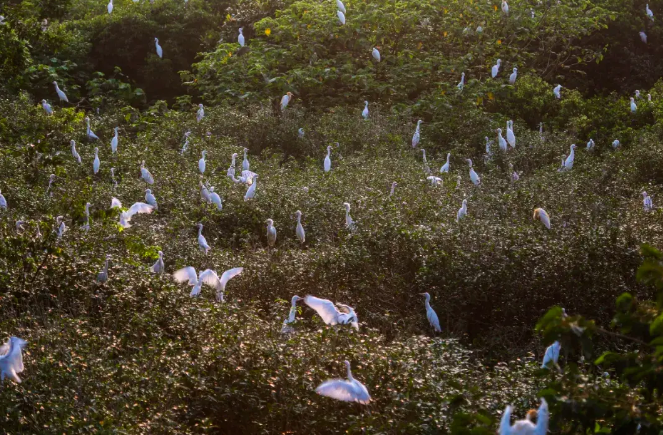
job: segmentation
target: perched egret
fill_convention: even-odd
[[[428,180],[431,182],[431,186],[436,187],[434,186],[442,185],[442,178],[434,176],[430,175],[432,176],[428,176],[427,179]]]
[[[644,31],[640,31],[639,33],[641,41],[646,44],[647,42],[647,35]]]
[[[343,25],[345,25],[346,21],[345,14],[340,10],[337,11],[337,15],[339,22]]]
[[[86,219],[85,223],[82,227],[83,230],[87,232],[90,228],[90,216],[89,209],[91,205],[90,203],[86,203],[85,208],[85,213]]]
[[[96,278],[96,281],[102,284],[104,284],[108,279],[108,268],[110,257],[110,255],[107,255],[105,261],[104,267],[103,268],[98,274]]]
[[[641,99],[641,94],[639,90],[635,90],[635,93],[634,94],[636,99]]]
[[[427,162],[426,153],[425,149],[421,149],[423,157],[422,159],[424,167],[424,172],[427,174],[431,174],[431,171],[429,166]]]
[[[281,111],[284,111],[285,109],[288,105],[293,96],[294,95],[290,92],[287,92],[286,95],[285,95],[282,97],[280,105]]]
[[[327,150],[327,154],[324,160],[324,162],[323,167],[325,172],[329,172],[331,169],[331,160],[330,155],[332,147],[328,145]]]
[[[51,188],[56,178],[55,174],[50,174],[49,179],[48,188],[47,186],[46,194],[47,196],[50,192],[52,197],[52,195]]]
[[[368,103],[369,105],[368,101],[365,101],[365,106],[362,112],[362,116],[366,121],[368,118],[369,114]]]
[[[346,9],[342,1],[340,0],[336,0],[337,9],[342,12],[345,13],[346,13]]]
[[[498,75],[501,64],[501,59],[497,59],[497,60],[496,64],[492,67],[491,71],[491,75],[493,79],[494,78]]]
[[[561,99],[561,92],[562,86],[558,84],[554,87],[553,92],[555,96],[557,99]]]
[[[197,275],[194,267],[188,266],[177,271],[173,274],[173,278],[180,283],[188,281],[188,285],[193,286],[190,296],[194,297],[199,295],[203,284],[210,286],[216,290],[216,299],[220,302],[224,302],[224,294],[225,288],[229,280],[242,273],[244,267],[238,267],[231,269],[225,271],[220,278],[214,270],[208,269],[201,272]]]
[[[205,160],[207,152],[208,151],[204,150],[202,151],[202,155],[198,163],[198,167],[201,174],[204,174],[206,167],[206,162]]]
[[[62,216],[58,216],[57,218],[56,216],[57,235],[58,239],[61,239],[66,231],[67,231],[67,228],[64,222],[64,217]]]
[[[352,307],[339,303],[335,304],[328,300],[319,298],[309,295],[304,298],[304,302],[311,308],[314,309],[327,325],[350,324],[357,330],[359,328],[357,315]]]
[[[94,174],[97,174],[99,170],[100,166],[100,160],[98,156],[98,148],[95,148],[95,157],[93,163],[93,168]]]
[[[247,201],[254,198],[255,196],[257,184],[256,180],[257,180],[258,176],[257,174],[253,176],[253,180],[246,193],[245,192],[244,200]]]
[[[153,273],[158,274],[163,274],[165,270],[165,267],[163,259],[163,253],[162,251],[158,251],[158,260],[150,267],[150,271]]]
[[[512,426],[510,423],[512,408],[511,406],[507,406],[502,416],[499,431],[499,435],[545,435],[548,431],[548,423],[549,415],[547,402],[541,397],[541,403],[538,410],[530,410],[524,420],[518,420]],[[535,417],[537,421],[535,425],[532,421]]]
[[[473,183],[473,184],[478,185],[480,184],[480,178],[473,168],[472,160],[471,159],[467,159],[467,161],[469,165],[469,174],[470,178]]]
[[[647,16],[653,21],[654,21],[654,15],[651,9],[650,9],[648,4],[646,4],[646,6],[645,11]]]
[[[633,97],[631,97],[630,100],[630,109],[632,113],[636,113],[637,109],[637,106],[635,102]]]
[[[300,139],[304,138],[305,134],[304,130],[303,128],[299,128],[298,131],[298,136]]]
[[[208,244],[204,236],[202,235],[203,225],[204,224],[200,223],[198,225],[198,241],[199,247],[200,249],[205,251],[206,255],[208,253],[211,248]]]
[[[540,208],[536,208],[533,215],[533,219],[539,219],[544,225],[547,229],[551,228],[550,218],[548,214],[544,209]]]
[[[514,121],[511,120],[507,121],[506,138],[509,145],[513,148],[515,148],[516,144],[516,139],[515,135],[513,131],[513,122]]]
[[[109,0],[108,7],[107,5],[108,14],[111,14],[113,10],[113,0]]]
[[[201,193],[201,199],[205,202],[211,202],[211,198],[210,193],[207,187],[201,182],[200,181]]]
[[[0,209],[6,210],[8,209],[8,205],[6,199],[5,199],[0,190]]]
[[[457,88],[461,91],[463,90],[465,83],[465,72],[462,72],[461,74],[461,78],[459,83],[457,84]]]
[[[413,148],[417,146],[419,144],[420,140],[420,126],[423,121],[422,120],[418,120],[416,128],[412,138],[412,146]]]
[[[145,167],[145,161],[143,160],[141,164],[141,176],[142,178],[146,183],[151,185],[154,184],[154,179],[152,175],[149,170]]]
[[[305,232],[303,227],[301,223],[301,220],[302,212],[298,210],[295,213],[297,221],[296,231],[296,235],[299,241],[303,244],[305,241]]]
[[[61,102],[62,101],[69,102],[67,97],[65,93],[60,89],[56,81],[54,81],[52,82],[55,87],[56,92]]]
[[[17,383],[21,383],[21,380],[18,374],[24,372],[24,367],[22,354],[22,350],[27,344],[27,342],[17,337],[11,337],[8,342],[1,346],[0,347],[0,386],[4,384],[4,379],[7,377]]]
[[[595,146],[595,143],[592,138],[590,138],[587,144],[587,150],[593,150]]]
[[[111,141],[111,149],[113,154],[117,152],[118,142],[119,142],[118,131],[118,129],[120,128],[116,127],[114,129],[114,136]]]
[[[450,165],[450,153],[447,154],[446,163],[440,168],[440,172],[443,173],[449,173]]]
[[[643,199],[644,211],[647,212],[653,210],[653,205],[652,200],[645,190],[642,193]]]
[[[150,188],[146,189],[145,197],[145,201],[147,204],[152,206],[155,210],[159,208],[158,207],[157,201],[151,190]]]
[[[497,129],[498,137],[498,141],[499,147],[501,151],[506,152],[507,150],[507,142],[502,135],[502,129],[500,128]]]
[[[162,58],[163,56],[163,52],[162,48],[159,44],[159,42],[158,38],[155,37],[154,39],[155,43],[156,52],[159,57]]]
[[[457,175],[457,180],[456,189],[460,188],[461,184],[461,176],[459,175]]]
[[[343,205],[346,211],[345,220],[346,224],[345,225],[349,230],[354,231],[356,228],[354,221],[350,215],[350,209],[351,207],[349,203],[345,202]]]
[[[462,205],[460,209],[458,210],[457,215],[456,221],[458,222],[467,215],[467,201],[465,198],[462,203]]]
[[[570,145],[570,153],[566,159],[564,163],[564,170],[567,171],[571,170],[573,167],[575,156],[575,149],[577,148],[575,144]]]
[[[430,304],[430,300],[431,298],[430,294],[426,292],[427,293],[421,293],[421,295],[425,296],[425,305],[427,318],[430,324],[436,332],[441,332],[441,329],[438,317],[436,313],[432,308]]]
[[[248,149],[246,148],[243,149],[244,155],[244,156],[242,164],[242,169],[246,171],[249,170],[250,170],[250,164],[248,159],[247,156]]]
[[[47,115],[51,115],[53,114],[53,110],[52,107],[46,100],[42,100],[42,102],[41,103],[44,110],[47,114]]]
[[[290,325],[296,322],[296,316],[297,308],[296,303],[304,298],[302,298],[296,295],[291,298],[291,307],[289,313],[288,318],[284,320],[283,325],[281,331],[282,334],[286,334],[293,333],[295,329]],[[269,231],[268,233],[268,240],[269,238]],[[271,222],[271,219],[267,220]],[[276,237],[274,234],[274,238]]]
[[[199,104],[196,117],[197,121],[198,122],[199,122],[203,119],[205,115],[204,108],[203,104]]]
[[[267,231],[266,235],[269,247],[273,247],[275,245],[277,236],[277,232],[272,219],[267,219],[266,224],[267,222]]]
[[[377,47],[374,47],[372,50],[372,57],[379,63],[381,60],[381,55]]]
[[[616,149],[620,146],[620,141],[617,139],[615,139],[612,144],[613,149],[617,150]]]
[[[508,4],[506,0],[502,0],[502,3],[501,8],[503,13],[508,16],[509,12],[509,8]]]
[[[234,177],[235,175],[236,158],[238,155],[237,153],[233,153],[231,157],[232,159],[231,164],[228,169],[227,172],[227,176]]]
[[[358,381],[352,376],[350,362],[345,360],[345,364],[347,368],[347,374],[348,380],[338,379],[329,380],[324,382],[316,388],[316,393],[328,397],[338,400],[348,402],[356,402],[362,404],[367,404],[370,402],[371,398],[366,388],[362,383]]]
[[[90,125],[90,121],[89,117],[87,117],[85,118],[86,124],[86,134],[87,138],[89,141],[93,140],[97,140],[99,139],[97,135],[92,131]]]
[[[221,211],[223,207],[221,198],[218,194],[214,192],[214,188],[212,185],[209,189],[210,202],[216,205],[218,211]]]
[[[515,66],[513,69],[513,71],[509,78],[509,83],[512,85],[514,85],[516,81],[518,72],[518,70]]]
[[[554,342],[554,343],[547,347],[544,355],[543,362],[541,368],[549,368],[549,364],[551,363],[555,366],[557,366],[560,353],[561,345],[558,340]]]
[[[243,34],[243,28],[240,27],[239,29],[238,42],[242,48],[243,47],[245,46],[245,38]]]
[[[115,178],[115,174],[114,172],[115,168],[111,168],[111,178],[114,184],[114,189],[117,188],[117,184],[118,184],[116,179]]]
[[[390,193],[389,195],[390,197],[394,195],[395,191],[395,189],[398,184],[395,180],[394,182],[392,182]]]
[[[148,204],[140,202],[136,202],[125,212],[121,212],[119,219],[119,225],[126,229],[132,227],[129,223],[135,214],[150,214],[154,209],[154,207]]]

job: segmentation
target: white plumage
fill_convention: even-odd
[[[347,368],[347,374],[348,380],[338,379],[334,379],[326,381],[316,388],[316,392],[321,395],[342,401],[351,402],[356,402],[362,404],[367,404],[370,402],[371,398],[365,386],[360,382],[353,378],[351,371],[350,362],[344,361]]]
[[[422,120],[418,120],[416,128],[412,138],[412,146],[413,148],[417,146],[419,144],[420,140],[420,126],[423,121]]]
[[[528,412],[526,419],[517,421],[512,426],[510,422],[513,407],[507,406],[502,416],[499,431],[499,435],[546,435],[548,428],[549,412],[547,402],[542,397],[538,411],[533,411]],[[531,421],[536,415],[537,421],[536,425]]]
[[[89,141],[93,140],[97,140],[99,139],[97,135],[92,131],[90,125],[90,121],[89,117],[87,117],[85,118],[86,124],[86,134],[87,138]]]
[[[245,172],[246,171],[250,170],[250,164],[248,159],[247,156],[248,149],[246,148],[243,149],[244,155],[244,156],[242,164],[242,168]],[[234,160],[235,154],[233,154],[233,168],[234,166]]]
[[[204,224],[200,223],[198,225],[198,242],[200,249],[205,251],[206,255],[208,253],[211,248],[208,244],[204,236],[202,235],[203,225]]]
[[[592,150],[595,146],[595,142],[590,138],[587,144],[587,150]]]
[[[346,13],[346,9],[342,1],[340,0],[336,0],[337,9],[342,12],[345,13]]]
[[[80,165],[82,162],[81,158],[76,149],[74,140],[70,140],[72,156],[75,158]]]
[[[379,51],[375,46],[372,50],[372,57],[378,62],[382,61],[381,60],[381,55]]]
[[[283,325],[281,331],[282,334],[286,334],[293,333],[295,329],[290,325],[296,322],[296,316],[297,308],[296,303],[303,298],[296,295],[291,298],[291,306],[288,317],[284,320]],[[269,238],[269,232],[268,235]]]
[[[109,0],[109,2],[107,6],[108,14],[111,14],[113,10],[113,0]]]
[[[473,168],[472,160],[471,159],[467,159],[469,166],[469,175],[471,180],[473,184],[478,185],[480,184],[480,178],[479,176]]]
[[[303,227],[301,223],[301,220],[302,212],[298,210],[295,213],[297,219],[296,234],[297,237],[299,241],[303,244],[305,241],[305,232]]]
[[[221,211],[223,207],[221,198],[218,194],[214,192],[214,188],[212,185],[209,189],[209,202],[214,203],[212,204],[216,205],[218,211]]]
[[[353,232],[356,228],[354,221],[350,215],[350,209],[351,207],[349,203],[345,202],[343,205],[346,211],[345,219],[346,223],[346,228],[347,228]]]
[[[436,332],[441,332],[441,329],[438,317],[436,313],[430,305],[430,298],[431,300],[430,294],[426,292],[421,294],[425,297],[425,305],[427,318],[430,324]]]
[[[548,229],[552,228],[551,227],[550,218],[546,211],[544,209],[540,208],[536,208],[533,215],[533,219],[539,219],[544,225]]]
[[[4,385],[4,379],[7,377],[18,383],[22,383],[18,374],[24,372],[24,367],[22,355],[22,350],[27,344],[27,342],[17,337],[11,337],[8,342],[1,346],[0,347],[0,385]]]
[[[100,160],[98,156],[98,148],[95,148],[95,157],[93,163],[93,168],[94,174],[97,174],[100,168]]]
[[[564,162],[564,171],[568,171],[572,169],[573,167],[575,156],[575,152],[576,146],[577,145],[573,144],[570,147],[570,153]]]
[[[309,295],[304,298],[304,302],[311,308],[315,310],[322,319],[325,324],[329,325],[346,324],[351,324],[357,331],[359,327],[357,316],[353,308],[343,304],[337,303],[336,305],[329,300],[319,298]]]
[[[239,28],[238,42],[242,48],[243,47],[245,46],[245,38],[243,34],[243,28]]]
[[[497,129],[498,137],[498,144],[501,151],[506,152],[507,150],[507,142],[502,135],[502,129],[500,128]]]
[[[343,25],[346,23],[345,13],[340,10],[337,11],[337,16],[340,23]]]
[[[457,87],[461,92],[464,88],[465,82],[465,72],[462,72],[460,81],[457,86]]]
[[[243,200],[247,201],[254,198],[255,196],[257,185],[257,180],[258,176],[256,173],[252,178],[252,182],[250,186],[248,188],[246,193]]]
[[[206,167],[206,157],[207,151],[204,150],[203,149],[201,158],[199,159],[198,166],[199,170],[201,174],[204,174]]]
[[[267,219],[266,224],[267,222],[267,230],[266,235],[269,247],[273,247],[275,245],[277,237],[277,232],[272,219]]]
[[[225,271],[220,278],[214,270],[208,269],[203,271],[198,275],[193,267],[190,266],[177,270],[173,275],[174,280],[180,283],[188,281],[188,284],[193,287],[190,293],[191,297],[199,296],[203,283],[216,290],[216,299],[220,302],[224,302],[224,294],[225,288],[229,280],[242,273],[244,267],[238,267],[231,269]]]
[[[630,100],[630,109],[632,113],[636,113],[637,109],[637,106],[635,102],[633,97],[631,97]]]
[[[653,210],[653,203],[651,198],[647,193],[646,191],[642,191],[644,211],[647,212]],[[1,206],[1,201],[0,204]]]
[[[554,87],[553,92],[555,96],[557,99],[561,99],[561,92],[562,86],[558,84],[558,85]]]
[[[644,31],[640,31],[639,34],[642,42],[646,44],[647,42],[647,36],[645,32]]]
[[[48,115],[52,115],[53,111],[52,107],[46,100],[42,100],[42,102],[41,103],[44,110],[47,114]]]
[[[513,148],[515,148],[516,144],[516,139],[515,135],[513,131],[513,122],[514,121],[511,120],[507,121],[507,123],[506,138],[509,145]]]
[[[118,133],[118,127],[115,127],[114,130],[114,136],[111,141],[111,147],[112,153],[116,153],[117,151],[118,144],[119,140]]]
[[[369,116],[368,101],[365,101],[365,106],[362,112],[362,117],[366,120],[367,120]]]
[[[204,118],[205,114],[204,108],[203,104],[199,104],[199,108],[198,108],[196,117],[197,121],[198,122],[199,122]]]
[[[158,38],[155,37],[155,46],[157,55],[161,58],[163,57],[163,51],[161,46],[160,46]]]
[[[0,209],[6,210],[8,209],[8,205],[6,199],[5,199],[0,190]]]
[[[501,59],[497,59],[497,61],[495,65],[491,68],[491,74],[492,78],[494,78],[498,75],[501,64]]]
[[[162,251],[158,251],[158,255],[159,257],[157,261],[150,267],[150,271],[153,273],[158,274],[163,274],[165,270],[165,267],[163,259],[163,253]]]
[[[513,71],[509,78],[509,83],[512,85],[514,85],[516,81],[518,73],[518,69],[514,67],[513,70]]]
[[[503,13],[508,16],[509,12],[509,8],[508,4],[506,0],[502,0],[502,3],[501,8]]]
[[[152,175],[149,170],[145,167],[145,161],[142,161],[141,166],[141,176],[142,178],[146,183],[151,185],[154,184],[154,179]]]
[[[544,356],[541,368],[551,368],[548,366],[552,363],[554,367],[557,366],[560,353],[561,345],[558,340],[554,342],[554,343],[547,347]]]
[[[124,229],[132,227],[129,223],[135,214],[149,214],[153,211],[154,207],[148,204],[140,202],[136,202],[126,211],[121,213],[119,219],[119,223]]]
[[[154,209],[158,209],[158,206],[157,201],[150,188],[146,189],[145,200],[147,204],[151,205]]]
[[[333,147],[329,146],[327,148],[327,154],[324,160],[324,170],[325,172],[329,172],[331,169],[331,157],[330,159],[331,148]]]
[[[56,92],[58,96],[61,101],[69,102],[67,97],[65,93],[60,89],[56,81],[53,81],[53,83],[55,87]]]
[[[447,154],[446,163],[440,168],[440,172],[443,173],[448,173],[450,168],[450,153]]]
[[[456,221],[458,222],[467,215],[467,201],[465,198],[462,203],[462,205],[460,209],[458,210],[457,215]]]
[[[288,105],[293,96],[294,95],[290,92],[287,92],[286,95],[283,96],[281,100],[280,107],[283,112]]]

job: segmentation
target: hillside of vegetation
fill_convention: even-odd
[[[663,87],[659,44],[663,3],[650,3],[655,19],[648,18],[644,3],[607,0],[510,1],[507,15],[498,1],[346,1],[346,25],[339,24],[335,1],[114,0],[110,15],[104,0],[10,1],[0,6],[0,191],[8,203],[0,215],[0,341],[15,335],[27,341],[21,384],[6,380],[0,391],[0,427],[4,433],[274,433],[495,434],[505,405],[512,404],[519,419],[544,396],[551,408],[550,434],[659,433],[663,428],[663,255],[653,247],[663,247]],[[281,334],[292,296],[309,294],[348,304],[357,311],[360,327],[326,326],[312,309],[299,302],[294,334]],[[228,283],[223,304],[207,286],[196,299],[170,276],[184,266],[219,271],[242,266],[243,272]],[[344,359],[373,397],[369,406],[338,402],[314,392],[323,380],[344,376]],[[153,213],[134,216],[128,229],[118,225],[122,211],[144,198],[149,187],[159,203]],[[239,177],[246,148],[256,196],[245,201],[248,186],[226,176],[235,152]],[[556,340],[563,345],[558,369],[540,369],[545,348]],[[517,145],[500,152],[496,128],[506,131],[507,120],[513,120]],[[423,293],[429,293],[443,330],[436,334],[427,321]],[[222,209],[201,199],[201,181],[221,196]],[[531,216],[541,206],[551,216],[550,230]],[[577,145],[573,168],[559,171],[572,143]],[[277,230],[276,246],[268,246],[266,219],[272,219]],[[295,236],[298,209],[307,235],[303,244]],[[162,251],[166,274],[149,272]],[[212,250],[198,249],[198,222]],[[142,161],[155,179],[150,186],[141,177]],[[418,119],[422,120],[419,146],[411,145]],[[355,229],[346,227],[345,202],[349,203]],[[96,280],[109,257],[108,282]],[[643,208],[643,190],[653,199],[653,211]],[[294,95],[284,111],[278,104],[288,91]],[[467,158],[482,180],[472,184]],[[86,137],[86,116],[99,140]],[[322,168],[329,146],[332,165],[328,173]],[[456,220],[463,200],[467,200],[467,217]],[[53,81],[67,94],[69,102],[59,100]],[[197,168],[203,151],[207,152],[204,175]],[[68,229],[58,238],[58,216]],[[159,38],[164,57],[157,56],[154,38]],[[490,77],[498,58],[502,62],[498,76]],[[111,208],[112,197],[121,200],[124,209]],[[449,153],[449,173],[439,172]],[[92,171],[96,148],[101,168]],[[72,139],[82,162],[71,156]],[[237,41],[238,29],[243,28],[244,48]],[[110,148],[117,127],[117,154]],[[366,100],[370,115],[361,117]]]

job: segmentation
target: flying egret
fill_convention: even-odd
[[[458,211],[457,214],[456,222],[458,222],[467,215],[467,199],[464,199],[461,207]]]
[[[158,207],[157,201],[151,190],[152,189],[146,189],[145,197],[145,201],[147,204],[152,206],[155,210],[159,208]]]
[[[642,192],[643,199],[644,211],[647,212],[651,211],[653,208],[653,204],[651,199],[649,195],[648,195],[646,191]]]
[[[193,287],[190,293],[191,297],[199,296],[203,283],[216,290],[216,299],[220,302],[224,302],[224,294],[225,288],[229,280],[242,273],[244,267],[238,267],[231,269],[225,271],[220,278],[214,270],[208,269],[201,271],[197,276],[195,268],[188,266],[177,271],[172,275],[176,282],[181,283],[188,281],[188,284]]]
[[[57,235],[58,239],[62,238],[67,229],[67,228],[64,222],[64,218],[63,216],[60,216],[56,217]]]
[[[516,139],[515,135],[513,131],[513,122],[514,121],[511,120],[507,121],[506,138],[509,145],[513,148],[515,148],[516,144]]]
[[[362,383],[358,381],[352,376],[350,362],[348,361],[344,361],[347,368],[347,374],[348,380],[338,379],[327,380],[316,388],[316,393],[328,397],[338,400],[348,402],[356,402],[362,404],[367,404],[370,402],[371,398],[366,388]]]
[[[65,93],[60,89],[56,81],[54,81],[52,82],[55,87],[56,92],[61,102],[62,101],[69,102],[67,97]]]
[[[203,119],[205,115],[204,108],[203,104],[199,104],[196,117],[197,121],[198,122],[199,122]]]
[[[412,146],[413,148],[417,146],[419,144],[420,140],[420,126],[423,121],[422,120],[418,120],[416,128],[412,138]]]
[[[547,229],[551,228],[550,218],[548,214],[544,209],[540,208],[536,208],[533,215],[533,219],[539,219],[544,225]]]
[[[111,141],[111,149],[113,154],[117,152],[118,142],[119,141],[118,134],[118,127],[115,127],[114,130],[114,136]]]
[[[345,25],[346,21],[345,14],[340,10],[337,11],[337,15],[339,22],[343,25]]]
[[[473,184],[478,185],[480,184],[480,178],[473,168],[472,160],[471,159],[467,159],[467,161],[469,165],[469,174],[470,178],[473,183]]]
[[[250,170],[250,165],[249,161],[247,157],[248,148],[243,148],[244,156],[242,164],[242,169],[246,171],[246,170]],[[234,161],[234,156],[233,158],[233,163]]]
[[[368,101],[365,101],[365,106],[362,112],[362,116],[366,121],[368,118],[369,114],[368,103],[369,105]]]
[[[304,298],[304,302],[311,308],[313,308],[327,325],[350,324],[357,330],[359,328],[357,315],[352,307],[339,303],[335,304],[329,300],[319,298],[309,295]]]
[[[5,199],[0,190],[0,209],[6,210],[8,209],[8,205],[6,199]]]
[[[1,346],[0,347],[0,386],[4,384],[4,379],[7,377],[17,383],[21,383],[22,382],[18,374],[24,372],[24,367],[22,354],[22,350],[27,344],[27,342],[17,337],[11,337],[8,342]]]
[[[395,189],[398,184],[395,180],[394,182],[392,182],[390,193],[389,195],[390,197],[394,195],[395,191]]]
[[[238,42],[242,48],[243,47],[245,46],[245,38],[243,34],[243,29],[241,26],[239,29]]]
[[[372,50],[372,57],[379,63],[381,60],[381,55],[377,47],[374,47]]]
[[[55,174],[51,174],[50,173],[48,186],[46,191],[46,195],[50,194],[48,193],[50,192],[52,197],[52,191],[51,193],[50,191],[53,184],[56,178]]]
[[[132,227],[129,223],[135,214],[150,214],[154,209],[154,207],[148,204],[140,202],[136,202],[126,211],[120,213],[119,220],[119,225],[126,229]]]
[[[342,12],[345,13],[346,13],[346,9],[342,1],[340,0],[336,0],[337,9]]]
[[[501,151],[506,152],[507,150],[507,142],[502,135],[502,129],[500,128],[497,129],[498,137],[498,141],[499,147]]]
[[[298,136],[300,139],[304,138],[305,134],[304,130],[303,128],[299,128],[298,131]]]
[[[577,148],[575,144],[570,145],[570,153],[566,159],[564,163],[564,170],[567,171],[571,170],[573,167],[575,156],[575,149]]]
[[[503,13],[508,16],[509,14],[509,8],[508,4],[506,0],[502,0],[502,3],[501,8]]]
[[[154,184],[154,179],[152,175],[149,170],[145,167],[145,161],[143,160],[141,164],[141,169],[140,167],[141,172],[141,176],[142,178],[146,183],[151,185]]]
[[[443,173],[449,173],[450,165],[450,153],[447,154],[446,163],[440,168],[440,172]]]
[[[461,74],[461,78],[459,83],[457,84],[457,88],[461,91],[463,90],[465,83],[465,72],[462,72]]]
[[[499,435],[545,435],[548,431],[548,420],[549,418],[548,405],[544,398],[541,398],[541,403],[537,411],[535,410],[530,410],[524,420],[518,420],[512,426],[510,423],[512,408],[510,405],[506,407],[501,419],[499,431]],[[531,421],[536,418],[537,422],[536,425]]]
[[[297,308],[296,303],[304,298],[302,298],[296,295],[291,298],[291,307],[289,313],[288,318],[284,320],[283,325],[281,331],[282,334],[286,334],[293,333],[295,329],[290,325],[296,322],[296,316]],[[270,221],[271,219],[267,220]],[[269,232],[268,237],[269,239]]]
[[[209,194],[210,198],[209,202],[214,203],[212,204],[216,205],[218,211],[221,211],[223,207],[221,198],[218,194],[214,192],[214,188],[212,185],[209,189]]]
[[[557,366],[560,353],[561,345],[558,340],[554,342],[554,343],[547,347],[544,355],[543,362],[541,368],[548,368],[551,363],[555,366]]]
[[[651,9],[650,9],[648,4],[646,4],[646,8],[645,11],[647,16],[653,21],[654,21],[654,15]]]
[[[163,259],[163,253],[162,251],[158,251],[158,260],[150,267],[150,271],[153,273],[158,274],[163,274],[165,270],[165,267]]]
[[[590,138],[587,144],[587,150],[591,150],[594,149],[595,145],[595,143],[592,138]]]
[[[246,193],[245,192],[244,200],[247,201],[254,198],[255,196],[257,184],[256,180],[257,180],[258,176],[257,174],[253,176],[253,180]]]
[[[442,178],[434,176],[430,175],[432,176],[428,176],[427,179],[428,180],[431,182],[431,186],[436,187],[434,186],[442,185]]]
[[[90,203],[86,203],[85,208],[85,213],[86,219],[85,223],[82,227],[83,230],[87,232],[90,228],[90,216],[89,209],[91,205]]]
[[[631,97],[630,100],[630,109],[631,113],[636,113],[637,109],[637,106],[635,102],[633,97]]]
[[[303,244],[305,241],[305,232],[303,227],[301,223],[301,220],[302,212],[298,210],[295,213],[297,221],[296,231],[296,235],[299,241]]]
[[[53,110],[51,105],[45,100],[45,99],[41,101],[42,106],[47,115],[51,115],[53,114]]]
[[[617,139],[615,139],[612,143],[612,148],[616,150],[620,145],[620,141]]]
[[[646,44],[647,42],[647,35],[644,31],[640,31],[639,33],[641,41]]]
[[[97,135],[92,131],[90,125],[90,121],[89,117],[87,117],[85,118],[86,124],[86,134],[87,138],[89,141],[93,140],[97,140],[99,139]]]
[[[163,57],[163,52],[162,48],[159,44],[159,42],[158,38],[154,38],[156,50],[157,55],[161,58]]]
[[[283,96],[280,103],[281,111],[284,111],[285,109],[288,105],[293,96],[294,95],[290,92],[287,92],[286,95]]]
[[[492,78],[494,78],[498,75],[501,64],[501,59],[497,59],[497,61],[495,65],[491,68],[491,74]]]
[[[96,278],[96,281],[102,284],[104,284],[108,279],[108,268],[110,257],[110,255],[107,255],[105,261],[104,267],[103,268],[98,274]]]
[[[512,85],[514,85],[516,81],[518,73],[518,69],[515,67],[514,66],[513,71],[509,78],[509,83]]]
[[[235,176],[235,172],[236,158],[238,155],[237,153],[233,153],[231,157],[232,159],[231,163],[227,171],[227,176],[233,177]]]
[[[198,167],[201,174],[204,174],[206,167],[206,160],[205,160],[207,152],[208,151],[204,150],[202,151],[202,155],[198,163]]]
[[[421,293],[421,295],[425,296],[425,305],[427,318],[430,324],[436,332],[441,332],[441,329],[438,317],[436,313],[432,308],[430,304],[430,300],[431,298],[430,294],[426,292],[427,293]]]
[[[351,207],[349,203],[345,202],[344,201],[343,205],[346,211],[345,219],[346,223],[345,225],[349,230],[354,231],[356,228],[354,221],[350,215],[350,209]]]
[[[205,251],[206,255],[208,253],[211,248],[208,244],[204,236],[202,235],[203,225],[204,224],[200,223],[198,225],[198,241],[199,247],[200,249]]]
[[[98,148],[95,148],[95,157],[93,163],[93,168],[94,174],[97,174],[99,170],[100,166],[100,160],[98,156]]]
[[[269,247],[273,247],[275,245],[277,236],[277,232],[272,219],[267,219],[266,224],[267,222],[267,230],[266,234]]]
[[[561,92],[562,86],[558,84],[554,87],[553,92],[555,96],[557,99],[561,99]]]

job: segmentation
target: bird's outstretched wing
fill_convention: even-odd
[[[334,379],[326,381],[316,388],[316,393],[328,397],[338,400],[349,402],[352,402],[362,400],[357,394],[353,385],[348,381],[340,379]]]
[[[500,424],[499,433],[499,435],[509,435],[511,431],[511,427],[510,422],[511,418],[512,408],[511,406],[507,406],[503,413]]]
[[[180,283],[188,281],[189,285],[195,285],[197,281],[197,274],[195,268],[189,266],[184,268],[177,270],[173,275],[174,280]]]
[[[308,295],[303,299],[306,304],[317,312],[326,324],[333,325],[337,324],[337,319],[340,313],[335,306],[331,301],[325,299],[321,299],[310,295]]]
[[[538,409],[537,423],[535,428],[534,435],[546,435],[548,428],[549,413],[548,409],[548,405],[545,399],[541,397],[541,403]]]
[[[202,283],[207,285],[215,289],[219,289],[221,284],[218,276],[216,272],[210,269],[205,269],[200,275],[199,279]]]
[[[122,204],[121,203],[117,198],[113,197],[111,203],[111,207],[109,208],[122,208]]]
[[[138,213],[150,213],[153,211],[154,207],[145,203],[141,202],[137,202],[132,205],[126,213],[129,217],[130,217]]]
[[[221,289],[225,289],[225,287],[228,281],[234,277],[242,273],[243,269],[243,267],[237,267],[225,271],[222,275],[220,279],[220,283]]]

